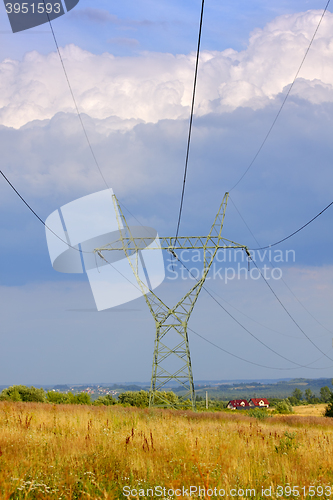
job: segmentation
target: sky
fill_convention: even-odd
[[[281,0],[276,6],[266,0],[230,1],[206,0],[191,145],[180,235],[207,235],[225,192],[230,193],[222,235],[252,249],[275,243],[295,231],[333,201],[332,183],[333,67],[333,6],[329,6],[299,73],[298,72],[327,2],[316,0]],[[74,9],[51,22],[67,74],[87,134],[103,175],[121,202],[130,223],[136,219],[166,236],[175,234],[183,179],[201,2],[196,0],[146,0],[117,2],[81,0]],[[333,275],[332,230],[333,207],[299,233],[268,251],[253,251],[253,258],[265,274],[274,293],[240,254],[218,254],[206,285],[221,306],[203,289],[188,325],[194,380],[215,380],[331,377],[333,365],[332,324]],[[18,384],[105,383],[150,380],[155,332],[154,323],[143,297],[98,313],[86,275],[57,273],[51,265],[43,227],[4,180],[0,179],[0,219],[1,231],[0,292],[1,316],[0,385]],[[43,220],[66,203],[105,189],[105,184],[91,154],[79,120],[49,25],[12,34],[4,3],[0,4],[0,132],[1,170]],[[172,306],[193,284],[192,278],[166,254],[166,278],[155,293]],[[180,254],[193,273],[200,271],[200,255]],[[264,146],[259,150],[278,113],[296,74],[297,78]],[[269,261],[277,268],[272,272]]]

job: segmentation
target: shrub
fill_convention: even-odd
[[[33,387],[34,386],[29,387],[22,385],[15,385],[10,387],[3,390],[0,395],[0,400],[18,401],[25,402],[45,402],[46,400],[45,393],[44,389],[40,388],[40,389]]]
[[[278,414],[289,414],[293,413],[293,410],[290,401],[287,399],[284,400],[280,402],[275,405],[275,408],[273,413]]]
[[[125,405],[134,406],[142,408],[145,408],[149,406],[149,392],[142,390],[140,391],[129,391],[119,394],[118,399],[119,403]],[[161,405],[165,404],[165,400],[170,403],[174,404],[178,403],[179,399],[172,391],[157,391],[155,398],[155,405]]]
[[[46,397],[47,397],[47,401],[54,404],[63,404],[67,402],[67,394],[53,391],[48,391]]]
[[[48,391],[47,396],[47,401],[53,404],[74,404],[91,405],[92,403],[90,395],[87,393],[83,392],[76,394],[70,392],[66,393],[60,393],[53,391]]]
[[[117,400],[110,395],[106,395],[104,396],[99,396],[93,403],[94,405],[99,406],[104,405],[106,406],[113,405],[117,404]]]
[[[74,404],[91,405],[92,403],[91,397],[88,393],[84,392],[82,392],[75,395],[74,396]],[[72,392],[67,394],[71,394],[72,396]]]
[[[157,391],[156,393],[155,400],[155,404],[157,405],[165,403],[165,400],[170,403],[172,404],[176,404],[180,401],[178,397],[174,392],[170,391]]]
[[[332,395],[331,400],[327,406],[325,410],[324,416],[327,417],[333,417],[333,397]]]
[[[120,394],[119,393],[118,399],[119,403],[126,405],[140,407],[140,408],[144,408],[149,406],[149,393],[146,391],[142,390],[140,391],[127,391]]]
[[[253,417],[259,420],[263,420],[267,418],[271,417],[271,416],[267,410],[267,408],[257,408],[249,410],[248,409],[247,414],[248,416]]]

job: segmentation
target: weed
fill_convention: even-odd
[[[270,417],[272,417],[271,416],[266,408],[259,409],[261,408],[256,408],[254,409],[248,410],[247,413],[248,416],[253,417],[259,420],[264,420]]]
[[[281,438],[279,443],[280,444],[275,446],[275,449],[277,453],[281,453],[286,454],[291,451],[294,451],[298,449],[299,445],[296,440],[296,433],[294,432],[290,433],[292,432],[285,431],[284,436],[284,438]]]

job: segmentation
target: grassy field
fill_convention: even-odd
[[[293,410],[295,414],[303,416],[323,416],[326,408],[327,404],[311,404],[313,405],[297,406],[293,407]]]
[[[130,498],[200,498],[195,488],[203,487],[201,499],[229,497],[236,498],[329,498],[333,493],[329,488],[333,481],[333,419],[323,417],[291,415],[258,420],[238,413],[193,413],[189,411],[155,410],[118,407],[101,407],[0,402],[0,500],[15,499],[115,499],[126,498],[123,493],[131,493]],[[298,487],[299,496],[290,494],[288,487]]]

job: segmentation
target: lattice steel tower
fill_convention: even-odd
[[[150,393],[150,406],[176,406],[166,399],[159,396],[156,402],[156,391],[161,391],[169,381],[176,381],[186,390],[183,399],[189,399],[193,410],[195,410],[195,396],[187,327],[189,319],[214,259],[219,249],[242,248],[248,253],[247,247],[221,237],[229,193],[226,192],[208,236],[201,236],[177,237],[176,242],[174,237],[159,237],[160,244],[151,245],[151,237],[142,238],[133,236],[121,209],[117,198],[113,195],[114,208],[117,215],[120,238],[104,247],[95,249],[96,253],[104,259],[102,252],[111,250],[124,251],[140,289],[155,321],[156,329]],[[202,275],[191,288],[174,307],[170,308],[139,278],[140,251],[144,248],[154,250],[168,250],[177,258],[175,251],[184,249],[191,250],[198,249],[203,251],[203,270]]]

